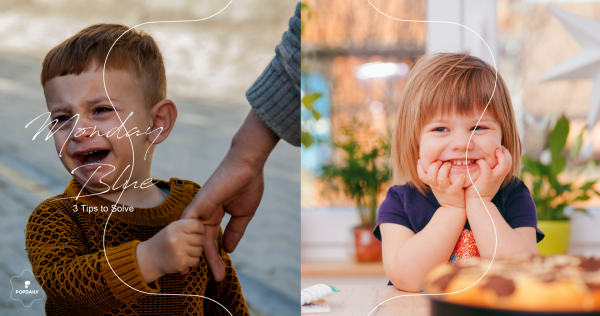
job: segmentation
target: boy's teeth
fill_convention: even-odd
[[[83,154],[84,156],[87,155],[97,152],[98,151],[93,151],[91,152],[85,153]]]
[[[92,162],[87,162],[83,164],[85,165],[92,164],[100,162],[100,160],[99,160]]]

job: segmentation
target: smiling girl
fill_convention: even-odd
[[[406,184],[392,186],[380,207],[374,235],[382,241],[384,267],[390,282],[400,290],[419,292],[425,276],[433,267],[443,262],[459,265],[474,257],[500,257],[517,256],[538,256],[536,243],[545,236],[537,227],[536,209],[529,190],[518,177],[520,169],[521,146],[513,109],[507,87],[493,67],[476,57],[466,54],[443,53],[419,58],[411,73],[402,95],[392,146],[392,160],[395,177]]]

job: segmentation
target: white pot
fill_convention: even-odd
[[[589,216],[581,212],[575,212],[570,215],[571,221],[571,230],[569,248],[569,252],[578,255],[588,256],[593,255],[600,257],[600,208],[588,208]]]
[[[357,208],[316,208],[312,209],[301,209],[301,261],[346,261],[351,259],[351,251],[353,251],[353,228],[360,225],[360,220]]]

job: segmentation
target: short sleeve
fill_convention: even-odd
[[[518,183],[515,188],[508,193],[504,205],[505,212],[504,217],[511,228],[526,227],[536,227],[536,239],[538,243],[546,236],[537,226],[537,213],[535,204],[528,188],[522,180],[518,179]]]
[[[413,227],[410,223],[406,212],[405,212],[403,203],[400,192],[400,186],[393,186],[388,191],[385,199],[380,206],[378,213],[377,222],[373,233],[376,238],[381,241],[382,240],[379,225],[383,223],[392,223],[402,225],[414,231]]]

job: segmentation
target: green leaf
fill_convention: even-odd
[[[571,149],[570,153],[570,157],[572,160],[576,158],[579,154],[580,150],[582,146],[582,138],[586,128],[584,128],[577,137]]]
[[[309,110],[313,110],[313,104],[318,98],[322,96],[322,94],[315,92],[316,93],[306,94],[302,99],[302,104],[304,104],[305,108]]]
[[[583,196],[579,196],[574,199],[573,202],[576,201],[585,201],[590,199],[590,196],[586,195],[581,195]]]
[[[309,148],[312,144],[314,141],[312,136],[307,131],[303,130],[301,132],[301,143],[306,147],[304,148]]]
[[[566,157],[564,156],[562,156],[555,159],[553,157],[550,168],[550,172],[554,175],[558,175],[559,173],[563,171],[566,165]]]
[[[524,167],[523,171],[531,174],[536,176],[540,176],[541,174],[536,162],[526,155],[522,155],[522,162]]]
[[[316,119],[314,120],[319,120],[321,117],[320,113],[319,113],[315,110],[313,108],[312,112],[313,116]]]
[[[552,160],[558,158],[566,143],[567,137],[569,133],[569,121],[563,114],[556,124],[553,130],[550,135],[549,141],[549,145],[551,152],[552,156]]]
[[[320,179],[327,182],[326,188],[336,186],[353,200],[358,210],[359,216],[363,225],[375,224],[377,216],[377,207],[380,203],[377,198],[386,185],[391,179],[391,173],[386,160],[388,154],[382,154],[388,149],[382,148],[374,148],[369,150],[365,150],[358,141],[353,133],[358,129],[354,128],[350,130],[344,128],[344,133],[347,137],[343,141],[333,142],[333,148],[341,153],[341,161],[335,163],[331,162],[321,167],[321,174]],[[373,133],[374,140],[377,140],[377,135]],[[388,144],[387,140],[381,144]],[[323,190],[324,193],[331,190]]]
[[[547,178],[550,183],[551,187],[555,189],[560,187],[561,186],[556,176],[556,175],[551,174],[547,174]]]
[[[567,191],[571,191],[571,185],[569,182],[568,184],[562,185],[560,185],[557,189],[556,187],[557,192],[556,196],[558,196],[564,192]]]
[[[597,181],[590,181],[588,182],[587,182],[583,185],[580,187],[580,190],[586,191],[592,188],[596,182]]]
[[[308,4],[304,3],[301,3],[301,11],[303,10],[307,10],[308,12],[308,17],[310,20],[311,16],[311,10]]]

